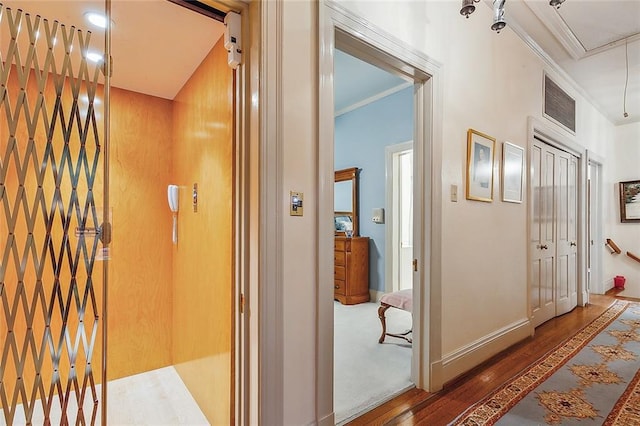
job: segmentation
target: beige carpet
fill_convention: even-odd
[[[413,386],[410,376],[412,348],[409,342],[388,336],[383,344],[377,343],[381,333],[381,327],[377,312],[378,303],[365,303],[349,306],[334,302],[334,363],[334,408],[336,424],[341,424],[379,405]],[[403,332],[411,328],[411,313],[391,308],[386,313],[388,332]]]

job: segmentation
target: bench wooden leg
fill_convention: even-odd
[[[383,343],[386,335],[386,321],[385,314],[386,310],[390,308],[391,306],[387,304],[383,303],[381,303],[381,305],[378,310],[379,320],[380,318],[382,329],[382,333],[380,338],[379,339],[379,344]]]
[[[397,333],[399,334],[391,333],[386,333],[386,321],[385,312],[392,306],[385,303],[381,302],[381,306],[378,309],[378,315],[381,322],[382,329],[382,333],[379,339],[380,344],[384,342],[386,336],[394,337],[406,340],[407,342],[412,343],[412,339],[406,336],[412,332],[412,329],[409,330],[403,333]]]

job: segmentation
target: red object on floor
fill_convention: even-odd
[[[624,276],[615,276],[614,279],[614,284],[615,288],[620,288],[624,289],[624,287],[626,280]]]

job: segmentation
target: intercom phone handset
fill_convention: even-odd
[[[178,201],[179,201],[178,193],[179,195],[179,187],[176,185],[168,185],[167,195],[168,199],[168,203],[171,211],[173,214],[173,226],[172,239],[174,244],[178,243],[177,242],[177,214],[179,205]]]

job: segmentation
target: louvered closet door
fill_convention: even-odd
[[[55,2],[9,1],[0,4],[0,347],[0,424],[17,425],[96,424],[101,416],[102,341],[105,252],[101,239],[104,210],[104,153],[105,149],[103,78],[101,65],[87,61],[84,57],[89,50],[104,52],[104,34],[95,35],[80,28],[84,22],[57,22],[59,16],[72,16],[71,6]]]
[[[578,162],[575,156],[550,146],[539,140],[535,140],[531,152],[531,171],[532,213],[530,250],[531,256],[531,296],[530,300],[534,327],[539,325],[554,317],[570,311],[577,306],[577,194]]]

